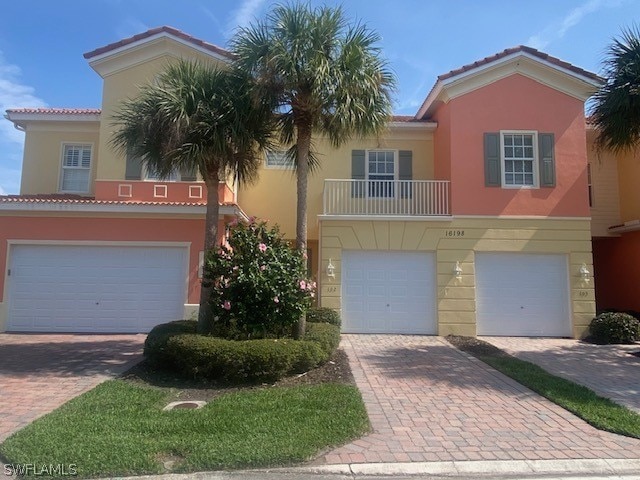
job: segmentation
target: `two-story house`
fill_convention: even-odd
[[[308,191],[310,265],[319,283],[319,304],[342,311],[344,332],[490,335],[582,336],[595,311],[584,103],[602,81],[594,74],[527,47],[516,47],[440,76],[415,116],[394,117],[385,134],[378,138],[356,139],[336,150],[323,138],[315,139],[323,166],[310,179]],[[205,184],[178,171],[170,181],[160,181],[133,160],[119,157],[110,146],[112,112],[143,83],[152,81],[162,66],[176,58],[192,58],[224,64],[230,58],[225,50],[164,26],[84,54],[92,68],[104,79],[101,110],[37,109],[8,110],[7,118],[26,133],[21,195],[0,197],[0,302],[0,331],[147,332],[154,324],[191,315],[197,308],[204,229]],[[257,216],[278,224],[288,237],[295,237],[295,179],[282,154],[266,153],[258,184],[238,190],[230,180],[219,185],[224,196],[220,216],[221,224],[235,217]]]

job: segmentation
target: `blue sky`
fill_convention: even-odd
[[[368,0],[320,1],[312,0],[312,4],[343,5],[348,17],[361,20],[382,35],[381,47],[398,78],[395,113],[414,114],[438,75],[509,47],[524,44],[537,48],[588,70],[599,72],[606,44],[620,32],[620,28],[640,19],[640,0],[395,0]],[[266,0],[22,0],[18,2],[3,2],[0,8],[0,112],[17,107],[101,107],[101,80],[82,57],[82,53],[157,26],[170,25],[209,42],[225,47],[235,28],[249,24],[254,18],[262,16],[274,2]],[[23,145],[23,134],[14,129],[10,122],[0,117],[0,193],[18,193]]]

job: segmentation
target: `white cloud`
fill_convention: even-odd
[[[590,0],[573,9],[561,19],[549,25],[541,31],[529,37],[526,44],[537,49],[544,49],[551,43],[556,40],[562,39],[569,30],[579,24],[584,17],[604,8],[619,7],[625,0]]]
[[[17,65],[7,63],[1,51],[0,52],[0,139],[22,146],[25,134],[15,129],[12,123],[3,118],[6,110],[11,108],[42,107],[46,106],[46,102],[40,98],[36,96],[34,88],[28,85],[23,84],[20,79],[21,71]]]
[[[246,27],[254,21],[266,0],[243,0],[239,7],[232,12],[232,16],[227,26],[227,35],[230,36],[238,28]]]

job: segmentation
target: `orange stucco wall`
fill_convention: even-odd
[[[582,101],[519,74],[514,74],[453,99],[441,106],[436,114],[450,128],[436,129],[437,162],[442,162],[440,155],[445,153],[448,144],[451,158],[452,210],[453,215],[502,215],[589,216],[586,168],[587,162],[584,106]],[[484,186],[484,132],[500,132],[500,130],[529,130],[555,134],[556,188],[514,189]]]
[[[95,198],[98,200],[168,202],[176,202],[199,203],[207,200],[207,188],[203,182],[177,182],[133,181],[125,180],[119,181],[97,180],[95,183]],[[235,202],[235,196],[228,184],[220,183],[218,188],[219,200],[220,203],[230,203]],[[166,197],[156,197],[154,187],[157,186],[166,186]],[[201,191],[197,188],[195,192],[190,192],[190,187],[196,187],[200,187]],[[198,197],[196,193],[201,193]],[[120,193],[124,194],[122,197]]]
[[[8,240],[87,241],[172,242],[190,242],[188,303],[199,304],[200,282],[197,275],[199,252],[203,250],[204,240],[204,219],[119,218],[115,217],[63,217],[4,216],[0,218],[0,271],[6,272]],[[4,283],[5,276],[0,274],[0,301],[3,301]],[[224,235],[224,221],[220,221],[219,228],[220,235]]]
[[[640,311],[640,231],[625,233],[620,237],[614,238],[594,238],[593,245],[594,269],[596,292],[596,303],[598,310],[613,308],[620,310],[631,310]]]

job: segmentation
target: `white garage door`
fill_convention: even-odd
[[[495,253],[477,253],[475,262],[476,276],[477,320],[477,335],[513,336],[571,336],[571,326],[568,291],[568,270],[566,256],[560,255]]]
[[[8,330],[30,332],[147,332],[157,324],[182,318],[186,295],[187,249],[183,247],[77,246],[15,245],[11,249],[8,307]]]
[[[364,251],[342,251],[342,303],[343,331],[347,333],[390,333],[413,334],[437,334],[437,327],[435,304],[435,266],[434,255],[429,253],[382,252]]]

